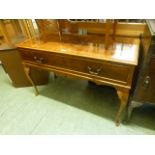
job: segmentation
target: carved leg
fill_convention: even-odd
[[[129,92],[125,92],[118,90],[117,89],[117,93],[120,99],[121,103],[120,107],[116,115],[116,125],[119,126],[120,122],[120,117],[126,106],[128,101]]]
[[[24,65],[24,70],[27,77],[30,82],[34,88],[36,93],[36,96],[39,95],[39,92],[31,77],[30,74],[30,67],[25,67]]]

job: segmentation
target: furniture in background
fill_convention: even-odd
[[[19,37],[19,36],[22,32],[20,24],[18,20],[16,19],[0,19],[0,31],[1,35],[4,39],[3,44],[4,42],[8,44],[9,44],[11,43],[13,38],[18,37]]]
[[[10,78],[12,82],[13,86],[18,87],[30,86],[31,84],[27,78],[25,74],[24,70],[22,66],[22,63],[20,55],[15,45],[16,44],[22,41],[26,38],[28,39],[29,38],[33,37],[32,32],[30,36],[30,34],[27,23],[28,25],[29,23],[29,28],[32,23],[32,21],[31,20],[27,20],[21,19],[23,20],[11,19],[0,19],[0,30],[1,34],[0,43],[0,61],[3,68]],[[34,80],[34,82],[38,85],[45,84],[49,83],[48,82],[49,73],[47,72],[34,69],[32,69],[30,73]],[[34,29],[31,29],[31,33],[32,31]]]
[[[5,71],[8,75],[10,78],[12,82],[13,86],[17,87],[21,87],[30,86],[31,84],[27,78],[25,74],[24,70],[22,66],[22,63],[21,58],[19,52],[16,48],[16,47],[6,44],[2,44],[1,46],[0,44],[0,58],[1,64]],[[33,69],[32,69],[30,74],[33,79],[35,83],[35,84],[40,85],[47,84],[48,82],[49,73],[44,71]]]
[[[141,106],[145,104],[155,104],[155,20],[146,20],[147,24],[144,32],[141,39],[141,47],[142,45],[141,53],[140,62],[139,60],[140,65],[137,82],[135,84],[135,89],[134,89],[129,103],[128,110],[127,121],[129,121],[133,109]]]

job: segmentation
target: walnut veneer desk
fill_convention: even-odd
[[[135,68],[138,62],[139,46],[139,39],[126,39],[125,43],[121,43],[117,42],[111,47],[106,51],[103,44],[94,44],[92,43],[82,44],[69,43],[49,41],[44,42],[40,40],[28,40],[21,43],[16,46],[20,52],[25,70],[27,76],[32,84],[35,88],[37,95],[38,93],[37,87],[34,85],[33,80],[30,76],[29,72],[31,68],[35,67],[36,68],[43,69],[51,71],[55,73],[60,73],[69,76],[76,77],[88,80],[93,81],[98,84],[112,86],[116,88],[119,97],[121,101],[120,107],[116,115],[116,124],[119,124],[121,114],[125,107],[127,103],[130,89],[131,89],[132,79]]]

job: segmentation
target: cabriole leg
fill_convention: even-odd
[[[24,70],[26,75],[28,79],[32,85],[34,87],[36,96],[39,95],[39,92],[31,77],[30,74],[30,67],[24,66]]]
[[[125,108],[127,104],[129,95],[129,92],[125,92],[123,91],[117,90],[117,93],[121,102],[119,109],[116,115],[116,125],[119,126],[120,124],[120,119],[121,115]]]

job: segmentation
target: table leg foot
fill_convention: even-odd
[[[118,112],[117,112],[115,120],[116,126],[119,126],[120,124],[120,118],[122,114],[122,113],[124,110],[127,104],[128,100],[129,92],[125,92],[118,90],[117,89],[117,93],[121,102]]]

